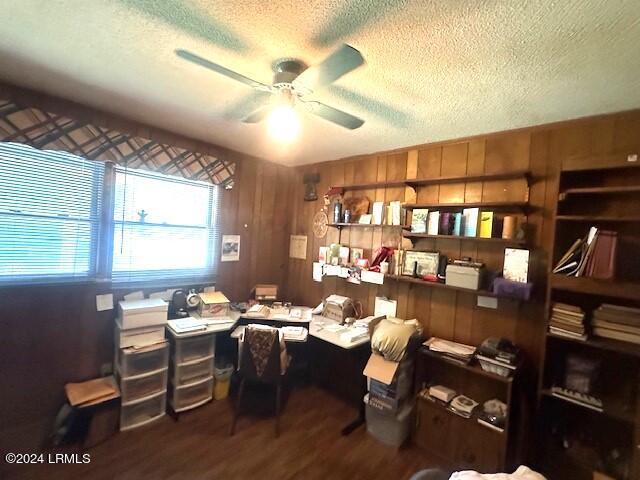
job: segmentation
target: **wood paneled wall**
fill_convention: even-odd
[[[559,165],[566,158],[583,158],[611,154],[625,154],[640,151],[640,112],[634,111],[446,142],[298,167],[292,191],[291,234],[308,235],[307,260],[290,259],[288,267],[288,296],[297,303],[315,305],[328,294],[339,293],[361,301],[366,313],[372,313],[375,297],[381,295],[398,301],[398,317],[418,318],[428,334],[476,345],[489,336],[507,337],[525,349],[532,372],[530,385],[534,389],[536,371],[542,352],[545,333],[544,291],[553,235],[552,213],[555,206]],[[315,239],[312,229],[312,217],[322,206],[322,195],[331,186],[377,181],[513,171],[530,170],[535,178],[528,191],[524,179],[426,186],[416,189],[398,187],[349,192],[345,195],[366,195],[372,202],[398,200],[409,202],[438,203],[529,200],[533,208],[527,219],[531,229],[531,276],[536,285],[534,301],[523,303],[501,299],[497,310],[477,307],[476,295],[387,280],[383,286],[367,284],[353,285],[341,279],[328,277],[320,284],[311,279],[312,262],[317,259],[319,247],[336,242],[365,249],[365,256],[381,245],[398,246],[401,238],[397,230],[379,227],[344,229],[340,237],[337,229],[330,228],[325,238]],[[439,251],[455,258],[468,256],[485,262],[490,269],[502,271],[503,246],[489,243],[477,243],[454,239],[421,239],[415,249]],[[303,202],[302,175],[312,172],[320,173],[319,201]]]
[[[3,392],[0,398],[0,451],[35,451],[43,444],[53,424],[54,416],[64,400],[63,385],[68,382],[81,381],[98,376],[102,365],[113,360],[113,341],[114,311],[96,312],[95,295],[112,292],[110,285],[87,283],[73,285],[0,287],[0,317],[2,328],[0,339],[0,377],[3,381]],[[290,194],[291,169],[110,115],[70,102],[6,85],[0,84],[0,94],[58,113],[182,147],[233,158],[237,164],[235,188],[222,191],[222,234],[241,234],[240,262],[221,263],[217,286],[233,300],[245,300],[250,290],[256,282],[284,284],[286,273],[288,226],[288,217],[285,213]],[[118,290],[114,292],[116,302],[128,291]]]

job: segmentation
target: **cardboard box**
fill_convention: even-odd
[[[277,300],[278,292],[278,285],[272,284],[257,284],[255,287],[255,300]]]
[[[478,290],[481,284],[483,269],[476,267],[450,264],[446,268],[446,274],[445,283],[446,285],[474,290]]]
[[[397,370],[399,366],[399,362],[394,362],[384,359],[380,354],[372,353],[363,372],[365,376],[372,378],[387,385],[391,384],[395,376]]]
[[[198,312],[201,317],[225,317],[229,315],[229,301],[225,295],[221,292],[207,292],[199,294],[201,301],[198,307]]]
[[[135,300],[119,302],[119,311],[120,327],[124,330],[153,326],[163,325],[167,323],[168,313],[168,303],[161,299],[157,298]]]

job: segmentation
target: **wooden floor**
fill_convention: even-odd
[[[296,388],[287,400],[281,420],[281,436],[274,438],[274,422],[272,417],[249,415],[240,417],[235,436],[228,437],[232,409],[228,401],[216,401],[191,412],[184,413],[177,422],[167,416],[152,425],[118,434],[90,450],[91,463],[83,465],[62,465],[14,466],[8,470],[4,467],[0,472],[0,477],[37,479],[41,478],[138,479],[324,479],[407,479],[419,469],[434,466],[423,452],[412,446],[398,450],[381,444],[367,433],[364,425],[346,437],[340,434],[341,428],[355,418],[355,410],[329,394],[315,387]]]

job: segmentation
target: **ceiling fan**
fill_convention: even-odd
[[[175,52],[179,57],[242,83],[258,91],[269,93],[273,97],[266,97],[264,104],[245,117],[242,121],[246,123],[256,123],[261,121],[279,107],[285,107],[290,113],[296,105],[301,104],[310,112],[324,119],[348,129],[356,129],[364,124],[364,120],[348,113],[317,101],[303,99],[318,89],[328,85],[344,75],[364,64],[364,59],[360,52],[347,44],[343,44],[320,64],[309,67],[301,61],[289,58],[277,60],[273,65],[274,77],[271,85],[256,81],[197,55],[186,50],[178,49]]]

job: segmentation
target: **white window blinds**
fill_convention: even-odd
[[[95,276],[104,171],[104,163],[91,161],[67,153],[56,151],[41,151],[26,145],[0,141],[0,283],[46,280],[85,279]]]
[[[215,275],[218,255],[219,233],[218,225],[219,213],[218,187],[207,183],[186,180],[153,173],[116,167],[115,189],[114,196],[112,281],[117,282],[132,282],[157,279],[194,278],[211,277]]]

